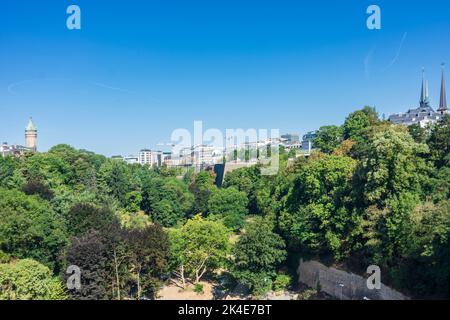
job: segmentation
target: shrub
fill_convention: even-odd
[[[198,294],[203,294],[204,290],[204,288],[203,284],[197,283],[196,285],[195,283],[194,292],[196,292]]]
[[[292,277],[290,275],[284,274],[278,274],[274,282],[274,290],[277,292],[286,290],[290,285],[292,281]]]

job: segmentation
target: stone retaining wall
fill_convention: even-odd
[[[328,267],[316,261],[309,261],[305,262],[301,258],[297,272],[299,276],[299,282],[303,283],[310,287],[316,289],[320,284],[320,290],[336,298],[344,300],[361,300],[365,299],[376,300],[406,300],[409,298],[399,292],[392,289],[382,283],[380,291],[376,289],[372,290],[368,289],[367,284],[367,279],[358,275],[350,273],[330,267]]]

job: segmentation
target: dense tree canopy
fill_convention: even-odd
[[[67,233],[63,220],[55,214],[50,205],[45,201],[36,196],[28,196],[21,192],[16,190],[10,190],[0,189],[0,250],[13,256],[19,258],[32,258],[46,265],[52,269],[56,269],[59,264],[59,256],[61,249],[67,244]]]
[[[183,280],[187,275],[197,283],[198,283],[205,273],[213,271],[225,265],[227,256],[230,250],[229,231],[221,222],[211,221],[203,219],[199,214],[186,223],[180,230],[176,230],[172,232],[170,237],[172,250],[172,267],[183,273],[181,276]]]
[[[238,230],[243,227],[246,215],[248,214],[248,199],[246,194],[232,187],[224,189],[218,189],[211,193],[208,203],[208,210],[210,215],[219,217],[219,218],[223,219],[224,225],[233,230]]]
[[[29,153],[20,157],[0,157],[0,289],[0,298],[8,299],[80,299],[153,299],[166,278],[188,291],[189,284],[226,275],[247,286],[258,296],[271,289],[273,280],[276,288],[284,287],[288,278],[284,272],[297,257],[320,259],[363,275],[368,265],[378,264],[383,272],[383,282],[414,297],[450,297],[450,145],[449,116],[426,128],[397,126],[380,120],[374,108],[366,107],[350,114],[342,126],[322,126],[313,144],[318,148],[305,158],[294,150],[280,149],[280,167],[275,176],[262,176],[263,163],[227,173],[222,188],[216,187],[214,171],[200,171],[132,165],[64,145],[58,145],[43,153]],[[64,290],[63,286],[68,276],[65,269],[77,265],[81,270],[81,289]],[[250,153],[242,150],[235,154],[247,159]],[[267,150],[273,153],[275,149],[267,145]],[[32,285],[25,282],[37,279]]]
[[[5,264],[0,264],[0,300],[63,300],[67,299],[67,295],[60,280],[53,276],[52,271],[47,267],[31,259],[13,261]]]
[[[314,147],[319,149],[325,153],[331,153],[338,146],[339,146],[343,139],[343,131],[341,127],[335,126],[322,126],[317,132],[317,136],[313,141]]]

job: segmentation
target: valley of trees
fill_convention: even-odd
[[[315,144],[318,149],[307,158],[295,158],[295,153],[280,152],[280,170],[276,176],[262,176],[258,166],[236,170],[227,175],[222,188],[215,187],[213,171],[203,171],[197,174],[173,169],[130,165],[66,145],[57,145],[45,153],[30,153],[20,158],[0,157],[0,299],[154,299],[164,282],[171,282],[182,288],[219,275],[231,282],[245,285],[257,297],[272,289],[285,287],[295,280],[291,273],[299,256],[317,259],[363,274],[367,266],[375,264],[381,267],[384,282],[412,297],[423,298],[450,298],[450,116],[430,128],[395,126],[380,120],[374,108],[366,107],[349,115],[342,126],[325,126],[319,129]],[[67,266],[77,265],[82,271],[80,290],[66,288]]]

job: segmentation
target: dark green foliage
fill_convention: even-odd
[[[171,227],[182,221],[190,212],[193,205],[194,197],[188,190],[187,186],[184,182],[180,181],[175,178],[165,178],[155,177],[145,182],[142,188],[142,197],[141,208],[152,217],[153,221],[159,223],[165,227]]]
[[[425,143],[427,138],[427,131],[424,127],[423,129],[419,124],[413,124],[408,127],[408,131],[412,138],[413,138],[415,142],[420,143]]]
[[[431,154],[431,158],[435,163],[438,168],[445,167],[445,166],[450,167],[450,115],[446,115],[438,124],[433,127],[430,135],[427,142],[430,148]]]
[[[25,194],[30,195],[37,195],[41,197],[42,199],[50,201],[53,197],[54,196],[54,192],[46,185],[41,181],[37,180],[32,180],[27,182],[22,186],[22,190]]]
[[[211,195],[208,202],[208,210],[210,215],[217,216],[223,219],[224,225],[233,230],[238,230],[244,226],[245,216],[249,213],[247,208],[248,202],[247,195],[243,192],[239,191],[233,187],[224,189],[216,189]]]
[[[313,142],[315,148],[319,148],[323,152],[329,154],[333,152],[335,148],[339,146],[343,139],[343,128],[336,126],[323,126],[318,130],[317,135]]]
[[[0,188],[6,188],[13,187],[16,185],[14,179],[15,172],[19,167],[19,162],[17,159],[10,156],[6,156],[8,157],[0,157]]]
[[[130,272],[130,276],[129,289],[133,296],[139,299],[146,297],[154,298],[154,296],[159,284],[159,278],[166,269],[168,265],[169,251],[169,244],[167,235],[159,225],[152,225],[142,229],[127,230],[124,235],[125,244],[127,253],[126,263]]]
[[[227,174],[221,190],[214,185],[214,173],[188,171],[180,181],[181,170],[127,164],[65,145],[55,146],[46,153],[30,153],[20,158],[0,157],[0,263],[9,265],[18,259],[33,259],[53,270],[53,277],[65,275],[63,267],[73,264],[81,267],[83,290],[69,293],[75,299],[125,299],[154,298],[164,274],[171,271],[183,288],[188,281],[195,282],[229,265],[229,271],[238,281],[249,286],[255,295],[260,296],[273,287],[280,289],[286,286],[287,278],[279,273],[288,250],[292,256],[305,254],[353,268],[357,273],[364,273],[368,265],[377,264],[382,268],[384,282],[415,297],[450,297],[450,206],[450,118],[446,117],[439,123],[428,128],[396,126],[380,121],[374,108],[366,107],[349,115],[342,127],[326,126],[320,128],[315,144],[322,151],[287,162],[295,153],[280,149],[280,170],[276,176],[262,176],[260,165],[236,170]],[[257,150],[236,150],[235,155],[245,159],[259,155]],[[164,228],[170,228],[170,246]],[[237,240],[231,256],[230,243]],[[275,150],[268,146],[269,155]],[[237,234],[230,236],[231,229]]]
[[[201,214],[206,214],[208,207],[208,202],[210,195],[215,188],[214,183],[215,178],[212,172],[208,171],[202,171],[195,176],[192,182],[189,187],[189,191],[193,194],[195,199],[192,210],[192,215]]]
[[[103,300],[112,298],[112,292],[111,288],[112,278],[110,270],[108,266],[111,258],[111,253],[108,247],[107,239],[97,231],[92,230],[81,236],[72,238],[71,243],[67,250],[65,259],[66,259],[67,266],[74,265],[80,268],[81,272],[81,290],[70,290],[71,298],[79,300]]]
[[[113,225],[118,225],[119,223],[118,219],[112,210],[106,207],[99,208],[92,204],[82,203],[77,203],[69,211],[66,218],[68,232],[73,236],[79,236],[84,234],[91,230],[95,230],[103,234],[107,234]]]
[[[286,257],[285,244],[283,239],[277,234],[272,231],[271,225],[261,219],[257,219],[248,225],[244,233],[236,244],[234,250],[234,259],[231,267],[232,273],[236,279],[250,288],[254,294],[259,295],[270,289],[272,285],[272,281],[276,276],[276,269],[279,264],[283,262]]]

